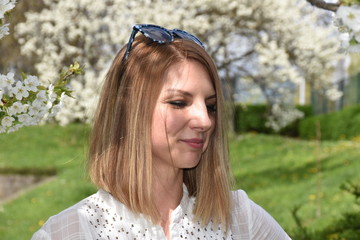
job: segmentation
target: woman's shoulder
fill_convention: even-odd
[[[231,226],[233,234],[236,238],[245,239],[249,239],[286,240],[290,239],[288,236],[276,221],[261,207],[255,203],[250,199],[245,191],[241,190],[231,191],[233,204],[232,215],[232,222]]]
[[[251,210],[251,201],[248,196],[246,192],[244,190],[238,189],[240,190],[231,191],[232,205],[232,221],[237,223],[238,224],[248,224],[250,220]]]
[[[240,189],[235,190],[231,191],[232,199],[235,200],[241,199],[244,200],[248,201],[249,199],[248,195],[247,194],[244,190]]]
[[[98,190],[97,192],[83,199],[77,203],[73,205],[53,216],[51,216],[47,222],[52,221],[57,221],[68,218],[75,218],[72,216],[78,216],[78,218],[81,216],[85,216],[85,214],[91,211],[89,210],[95,207],[99,207],[100,204],[105,203],[110,194],[102,190]]]
[[[96,212],[98,208],[102,209],[102,204],[105,204],[110,194],[102,190],[100,190],[93,194],[94,195],[89,196],[68,208],[62,211],[55,215],[51,216],[39,230],[33,235],[32,239],[52,239],[54,235],[63,236],[68,232],[68,229],[76,229],[77,231],[72,232],[72,236],[78,237],[75,239],[87,239],[87,232],[89,232],[89,228],[88,224],[89,220],[89,216],[92,214],[92,210]],[[56,229],[56,232],[53,230]]]
[[[251,207],[251,202],[252,202],[245,191],[241,189],[237,189],[239,190],[231,191],[231,195],[233,206],[233,213],[238,214],[248,214],[249,210]]]

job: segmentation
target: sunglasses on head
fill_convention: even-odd
[[[203,44],[198,38],[191,34],[185,31],[178,29],[169,30],[160,26],[149,24],[138,24],[133,26],[133,30],[127,45],[123,60],[126,61],[129,55],[131,48],[133,42],[138,31],[139,32],[140,32],[145,36],[153,41],[158,43],[161,44],[168,43],[174,41],[175,38],[191,40],[199,45],[203,48],[205,48]]]

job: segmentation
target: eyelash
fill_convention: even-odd
[[[183,101],[169,101],[168,103],[176,108],[180,109],[186,107],[187,105],[187,103]]]
[[[184,101],[169,101],[168,103],[178,109],[181,109],[187,106],[187,103]],[[207,109],[209,113],[215,113],[217,111],[216,106],[216,104],[208,104],[210,105],[206,105]]]
[[[207,108],[209,113],[216,113],[217,111],[217,109],[216,104],[209,104],[211,105],[206,105]]]

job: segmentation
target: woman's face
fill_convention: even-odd
[[[159,169],[178,168],[176,169],[192,168],[196,166],[199,162],[201,155],[207,147],[215,126],[216,106],[216,94],[209,75],[205,68],[199,63],[195,61],[186,61],[170,67],[168,71],[165,75],[165,82],[155,106],[152,122],[152,152],[155,168]]]

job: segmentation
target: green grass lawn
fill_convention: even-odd
[[[339,217],[343,212],[355,210],[354,197],[350,194],[340,189],[341,185],[347,181],[360,182],[360,143],[348,141],[330,142],[324,142],[320,144],[314,141],[305,141],[273,136],[249,134],[240,137],[236,140],[231,142],[230,150],[232,162],[232,169],[236,182],[237,187],[244,189],[253,200],[264,208],[291,234],[296,225],[291,215],[291,210],[297,206],[301,206],[298,215],[303,220],[303,224],[311,229],[318,230],[323,228]]]
[[[57,171],[56,179],[28,192],[22,196],[0,207],[0,239],[4,240],[30,239],[31,236],[49,216],[55,214],[94,192],[95,188],[87,180],[85,171],[84,160],[86,153],[86,145],[89,128],[83,125],[70,125],[65,128],[53,125],[47,125],[47,126],[24,128],[17,132],[6,135],[0,135],[1,148],[0,153],[0,167],[23,168],[29,168],[33,167],[50,169],[54,167]]]
[[[300,206],[299,215],[306,226],[315,229],[321,229],[340,217],[341,213],[352,210],[355,206],[353,197],[339,188],[347,180],[360,181],[360,143],[347,141],[335,142],[323,142],[319,144],[314,141],[305,141],[273,136],[253,134],[240,135],[231,141],[230,148],[232,169],[236,183],[236,188],[243,188],[253,200],[267,210],[290,234],[294,230],[295,224],[290,211],[296,206]],[[68,207],[96,191],[87,179],[84,164],[86,156],[86,143],[89,130],[87,126],[74,124],[63,128],[55,125],[49,125],[38,127],[25,128],[8,135],[0,135],[1,148],[0,153],[0,168],[37,168],[54,169],[58,172],[55,179],[25,193],[18,198],[0,206],[0,235],[3,240],[29,239],[34,231],[38,229],[48,217]]]

